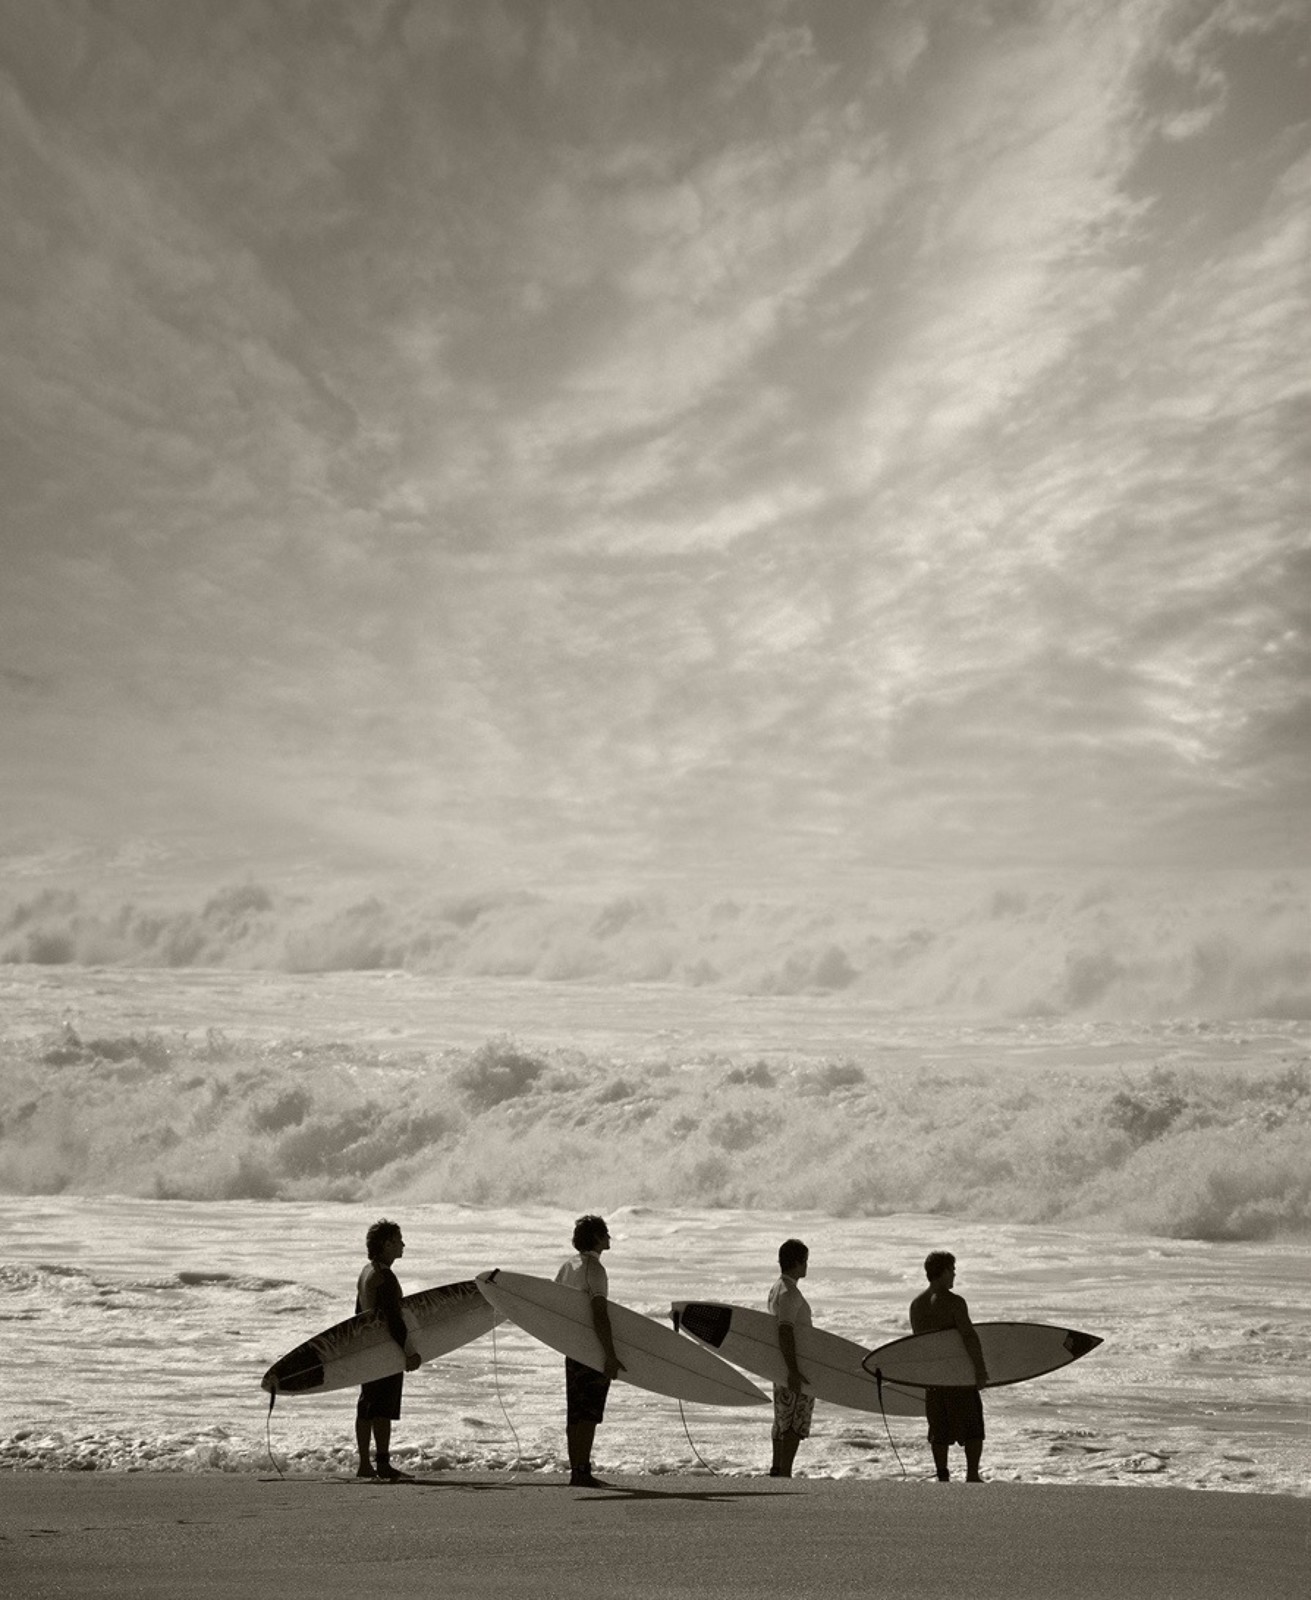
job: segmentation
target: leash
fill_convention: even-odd
[[[510,1470],[512,1476],[516,1476],[522,1463],[522,1453],[520,1441],[502,1396],[499,1380],[498,1353],[497,1348],[496,1324],[494,1321],[491,1328],[492,1342],[494,1387],[500,1407],[515,1444],[516,1458],[513,1466]]]
[[[890,1446],[901,1470],[904,1479],[908,1476],[892,1435],[883,1403],[883,1376],[880,1368],[876,1368],[874,1374],[880,1410]]]
[[[285,1476],[277,1462],[272,1450],[271,1437],[271,1418],[277,1394],[273,1391],[270,1395],[269,1406],[266,1415],[266,1448],[270,1462],[279,1478],[285,1480]]]

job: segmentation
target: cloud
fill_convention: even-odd
[[[0,76],[0,194],[8,219],[0,270],[0,411],[12,512],[5,529],[4,669],[53,687],[2,701],[34,795],[67,787],[87,813],[129,814],[136,770],[162,815],[241,816],[415,853],[425,839],[539,860],[580,848],[627,860],[952,853],[973,859],[1160,849],[1171,835],[1214,856],[1246,797],[1260,813],[1242,847],[1276,839],[1301,786],[1306,624],[1290,578],[1306,526],[1307,132],[1296,93],[1297,7],[1174,5],[836,8],[797,2],[776,7],[144,6],[134,16],[55,5],[24,18]]]

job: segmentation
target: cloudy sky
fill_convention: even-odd
[[[1294,865],[1311,857],[1311,0],[0,0],[0,848],[144,839],[251,854],[569,875],[713,871],[822,876],[898,864],[1133,863]]]

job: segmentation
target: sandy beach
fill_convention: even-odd
[[[399,1485],[358,1484],[347,1478],[278,1478],[243,1475],[10,1473],[0,1477],[0,1587],[10,1600],[46,1600],[66,1596],[168,1600],[275,1595],[281,1600],[324,1600],[380,1591],[396,1597],[618,1597],[629,1600],[693,1591],[705,1597],[878,1595],[883,1600],[927,1600],[966,1593],[979,1600],[1061,1596],[1076,1600],[1303,1600],[1311,1567],[1311,1503],[1295,1497],[1001,1484],[872,1483],[667,1476],[618,1480],[613,1490],[573,1491],[559,1477],[437,1474]]]

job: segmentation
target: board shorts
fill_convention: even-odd
[[[599,1424],[603,1421],[606,1401],[611,1381],[603,1373],[566,1356],[565,1368],[566,1379],[567,1423]]]
[[[359,1420],[378,1418],[396,1420],[400,1417],[404,1373],[396,1373],[361,1385],[356,1414]]]
[[[937,1445],[961,1444],[985,1438],[984,1416],[980,1392],[976,1389],[964,1388],[937,1389],[929,1388],[925,1393],[929,1441]]]
[[[814,1406],[814,1397],[791,1389],[775,1386],[773,1391],[774,1413],[772,1436],[777,1439],[786,1434],[792,1434],[803,1440],[809,1436]]]

